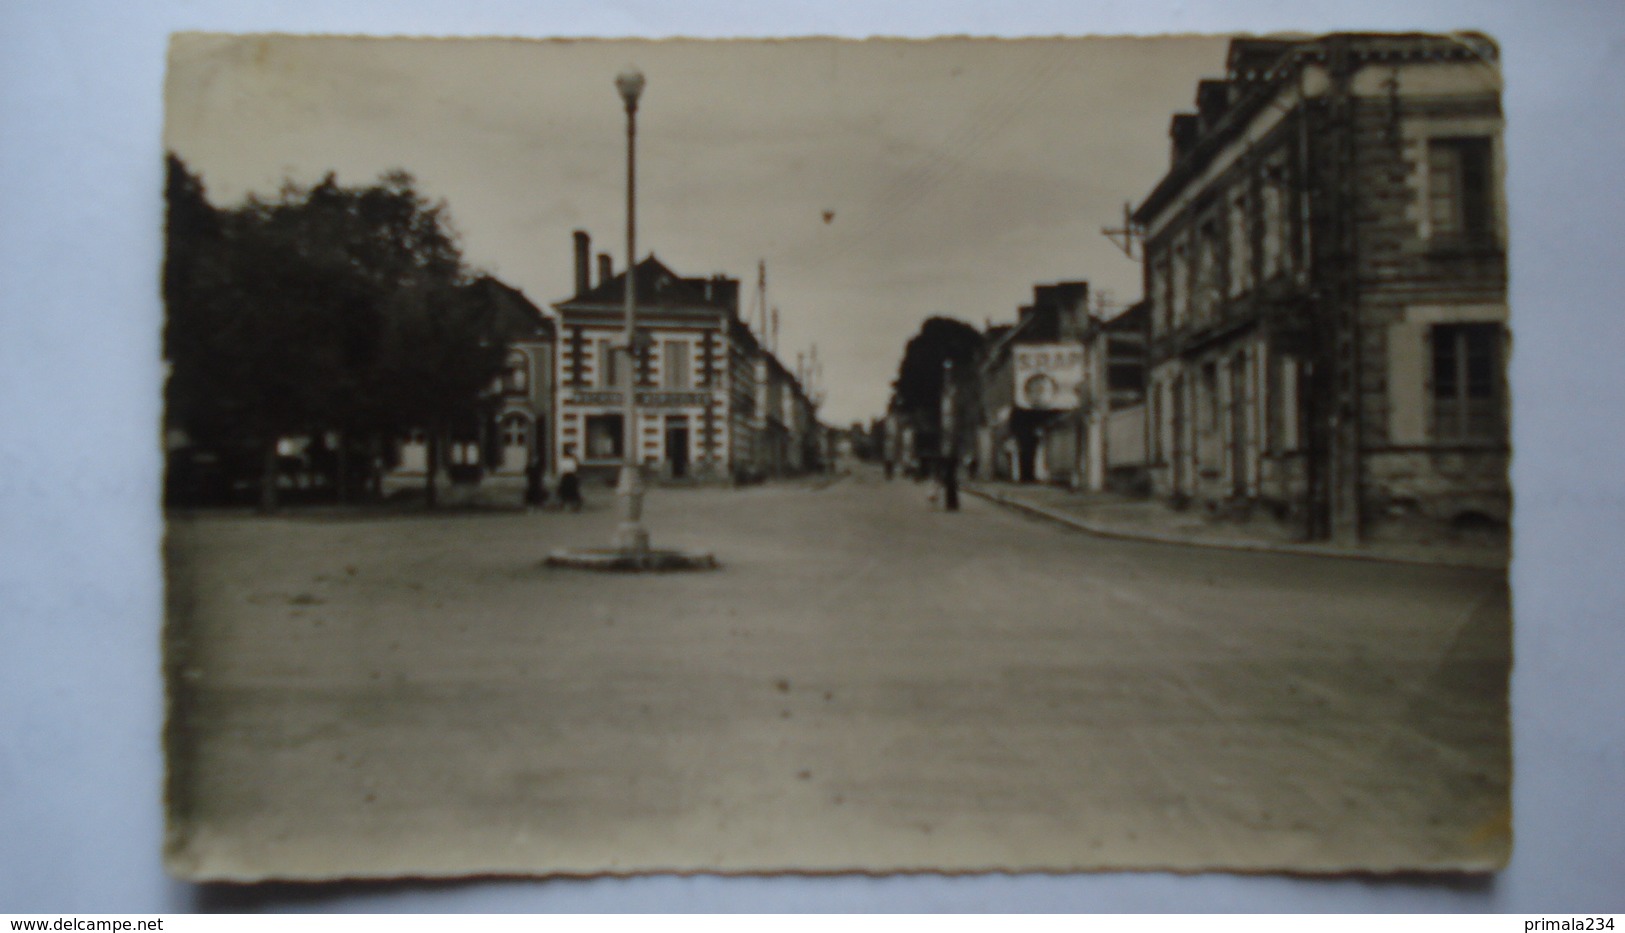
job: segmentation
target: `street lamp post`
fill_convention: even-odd
[[[627,118],[627,231],[624,303],[624,339],[616,351],[625,353],[623,456],[616,490],[622,514],[610,548],[570,548],[553,551],[545,562],[545,566],[616,572],[715,570],[719,565],[713,553],[671,549],[652,550],[648,531],[641,525],[644,490],[637,414],[635,358],[639,343],[636,316],[635,160],[636,110],[646,79],[636,68],[629,67],[614,80],[624,102]]]
[[[621,520],[615,535],[614,546],[627,556],[640,559],[648,555],[650,547],[649,533],[642,525],[641,517],[644,488],[639,452],[636,394],[636,290],[635,143],[637,106],[646,79],[635,67],[630,67],[617,76],[615,83],[624,102],[627,119],[627,197],[625,299],[624,306],[625,400],[623,434],[623,461],[617,486],[617,495],[621,505]]]

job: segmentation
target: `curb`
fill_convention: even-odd
[[[964,485],[961,490],[993,503],[1099,537],[1224,550],[1333,558],[1405,565],[1477,570],[1503,570],[1502,565],[1469,560],[1404,556],[1355,551],[1330,546],[1307,544],[1280,544],[1234,539],[1199,539],[1150,531],[1134,531],[1093,522],[997,493]]]

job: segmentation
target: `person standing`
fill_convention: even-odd
[[[560,476],[558,490],[561,507],[580,512],[583,506],[578,466],[571,447],[560,460]]]

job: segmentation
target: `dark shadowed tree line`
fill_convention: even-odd
[[[465,265],[443,203],[430,203],[406,172],[390,172],[366,187],[341,187],[331,175],[310,188],[287,183],[274,198],[251,197],[236,208],[211,206],[199,178],[172,154],[168,158],[166,248],[162,287],[167,311],[163,348],[170,370],[166,390],[166,427],[185,440],[171,456],[165,494],[173,501],[216,501],[244,484],[257,484],[261,509],[277,506],[280,440],[308,439],[311,464],[321,469],[338,499],[378,490],[381,472],[393,464],[395,440],[409,430],[424,430],[429,442],[427,495],[433,505],[436,469],[450,432],[480,419],[486,390],[501,369],[507,340],[500,313]]]
[[[943,447],[944,392],[951,377],[954,390],[950,399],[955,413],[950,420],[956,430],[950,448],[958,450],[968,442],[965,436],[977,419],[973,410],[979,403],[977,368],[983,341],[981,333],[971,325],[952,318],[933,316],[924,321],[919,332],[906,344],[893,389],[891,411],[900,416],[902,422],[914,428],[921,469],[930,469]]]

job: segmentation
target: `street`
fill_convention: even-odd
[[[1511,642],[1506,574],[1101,539],[1017,515],[970,496],[955,514],[926,502],[930,487],[863,469],[836,482],[650,490],[646,515],[656,545],[714,551],[720,571],[620,577],[540,566],[551,548],[608,543],[616,518],[607,489],[591,488],[586,512],[175,514],[169,524],[171,686],[180,709],[171,731],[171,866],[184,875],[222,879],[664,870],[1038,869],[1129,868],[1290,870],[1494,868],[1510,851],[1506,690]]]

